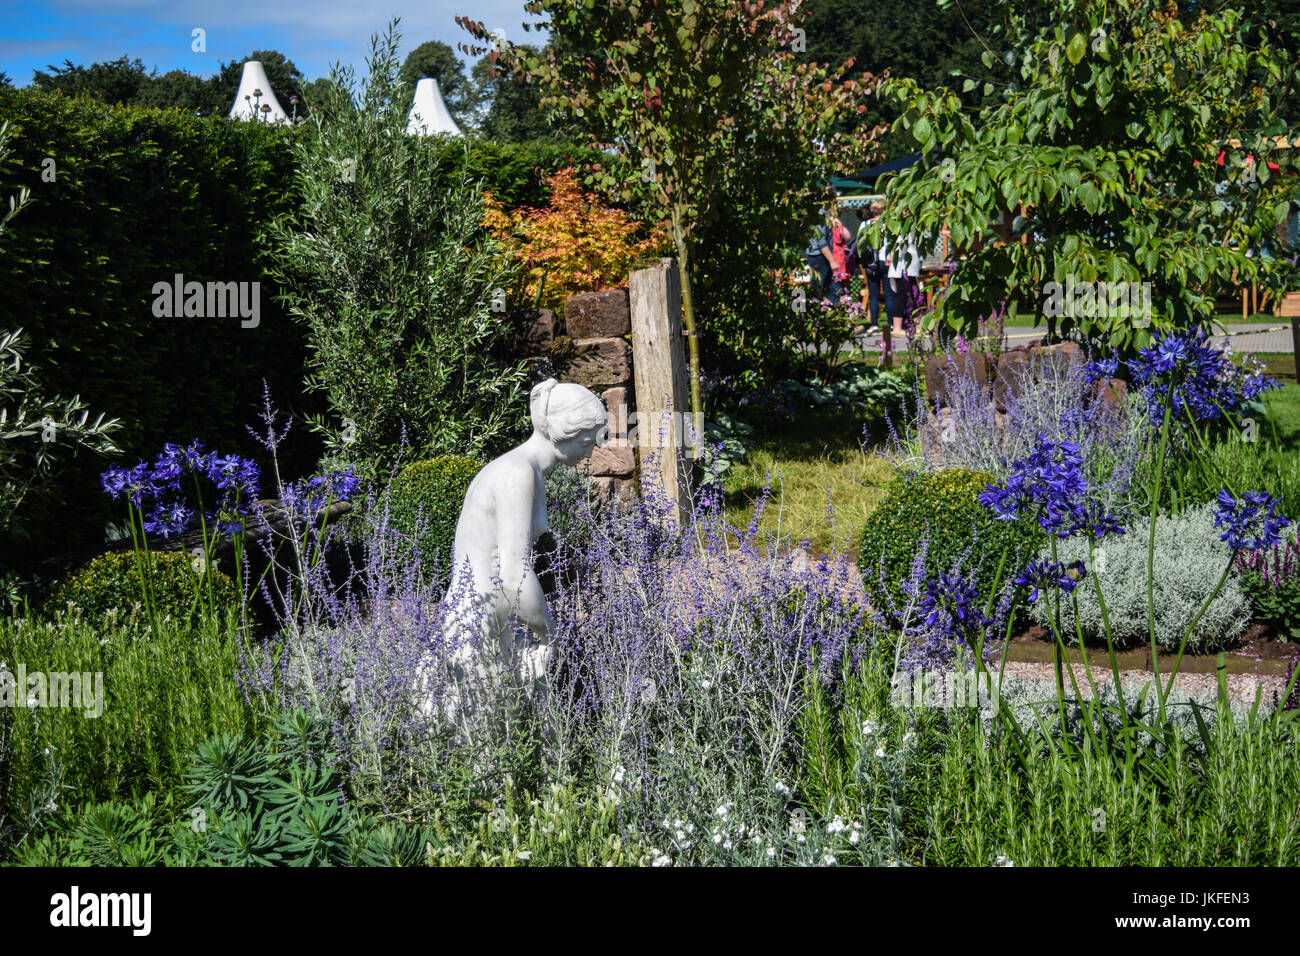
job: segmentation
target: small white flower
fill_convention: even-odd
[[[896,860],[891,860],[886,863],[886,867],[899,867],[900,863]]]
[[[886,751],[884,746],[881,746],[876,749],[875,754],[876,758],[884,758],[886,755]]]
[[[723,849],[728,851],[733,848],[733,844],[730,838],[729,838],[724,841],[723,845]]]
[[[797,842],[800,844],[805,844],[806,840],[805,836],[801,833],[797,837]]]
[[[717,807],[714,814],[725,821],[728,816],[730,808],[730,804],[724,804]]]
[[[847,827],[840,817],[836,816],[827,826],[828,833],[833,834],[837,834],[843,832]]]
[[[910,731],[905,733],[902,739],[903,746],[910,746],[915,737],[915,732]]]
[[[708,690],[712,687],[712,682],[706,679],[701,682],[701,685],[704,690]]]
[[[654,857],[651,863],[652,867],[662,867],[671,866],[672,862],[671,858],[656,849],[652,850]]]
[[[775,848],[769,845],[766,850],[766,855],[770,858],[775,858],[776,854]]]
[[[871,719],[867,719],[862,722],[861,729],[863,736],[872,736],[875,732],[877,728],[876,724]]]
[[[531,857],[533,851],[527,850],[518,851],[516,855],[518,860],[524,861],[528,861]]]
[[[856,827],[850,831],[849,841],[852,846],[857,846],[860,840],[860,831]]]
[[[777,780],[773,785],[774,791],[784,799],[788,800],[790,798],[792,791],[784,782]]]
[[[675,830],[675,837],[678,841],[682,841],[686,839],[686,833],[680,829]]]
[[[1012,859],[1004,855],[999,855],[996,859],[994,863],[995,866],[1004,867],[1013,867],[1016,865]]]
[[[836,858],[832,852],[826,852],[823,857],[822,861],[824,866],[835,866],[837,862]]]
[[[720,832],[714,831],[713,837],[713,841],[715,844],[719,844],[722,842],[723,836]]]

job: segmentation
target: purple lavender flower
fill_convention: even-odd
[[[1219,537],[1235,550],[1245,549],[1269,549],[1281,542],[1281,530],[1291,524],[1288,519],[1276,513],[1277,500],[1266,493],[1258,491],[1246,492],[1240,500],[1224,488],[1217,497],[1214,519],[1215,526],[1224,530]]]

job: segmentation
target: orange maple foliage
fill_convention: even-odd
[[[535,302],[539,287],[543,288],[541,306],[558,308],[568,296],[583,292],[626,287],[630,268],[638,261],[662,254],[668,247],[666,229],[661,225],[648,229],[621,210],[603,207],[597,198],[580,190],[574,168],[565,168],[547,178],[552,193],[549,206],[539,209],[523,208],[507,213],[491,193],[484,193],[484,227],[504,248],[524,261],[528,267],[525,291],[529,305]]]

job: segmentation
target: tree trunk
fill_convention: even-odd
[[[690,276],[690,251],[682,221],[681,206],[674,204],[672,212],[672,227],[674,247],[677,253],[682,297],[682,318],[688,340],[689,376],[692,421],[702,421],[703,411],[700,389],[699,341],[693,302],[692,282]],[[697,439],[703,441],[702,435]]]

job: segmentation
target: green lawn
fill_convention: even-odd
[[[730,519],[743,528],[751,521],[753,504],[769,479],[773,494],[760,526],[764,532],[808,538],[813,549],[824,552],[836,544],[856,552],[857,538],[865,521],[886,495],[881,487],[893,477],[893,469],[881,457],[864,452],[858,444],[862,423],[848,416],[804,415],[797,421],[768,429],[744,461],[736,465],[726,479],[727,509]],[[827,519],[828,503],[834,503],[834,530]]]

